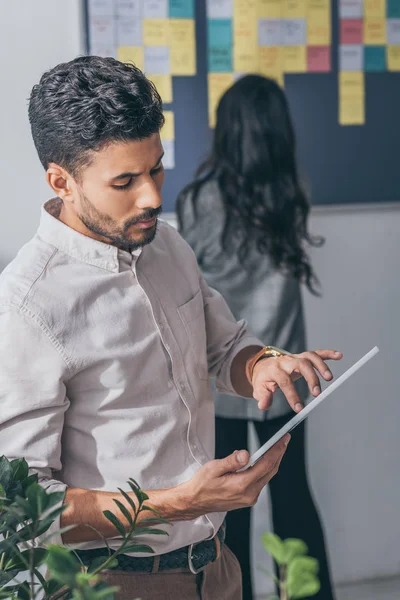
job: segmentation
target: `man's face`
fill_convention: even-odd
[[[128,250],[132,250],[150,243],[155,237],[157,226],[157,218],[162,208],[161,190],[164,180],[164,173],[162,162],[163,151],[159,134],[155,134],[141,141],[117,142],[93,154],[93,159],[90,165],[82,169],[78,180],[73,181],[73,197],[72,209],[90,236]]]

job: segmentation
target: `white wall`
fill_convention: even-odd
[[[310,347],[332,346],[342,349],[346,356],[335,371],[339,373],[376,343],[381,347],[381,355],[315,414],[309,419],[309,446],[311,478],[325,521],[335,579],[339,582],[400,573],[400,520],[399,441],[400,405],[397,388],[396,368],[400,330],[398,311],[400,306],[399,264],[400,208],[393,210],[315,210],[311,220],[312,230],[326,236],[327,244],[313,253],[314,263],[323,285],[324,297],[320,299],[305,296]],[[0,141],[0,178],[2,195],[0,229],[0,267],[9,261],[36,230],[40,204],[50,196],[31,140],[27,115],[27,100],[31,88],[43,71],[59,62],[71,59],[82,52],[79,0],[14,0],[0,3],[0,78],[2,89],[0,100],[1,136]],[[264,497],[256,512],[255,541],[268,526]],[[267,581],[257,571],[257,587],[260,594],[267,591]],[[255,564],[265,564],[264,555],[257,546]]]
[[[44,71],[58,63],[69,60],[82,53],[83,48],[80,16],[81,0],[5,0],[0,3],[0,86],[0,117],[1,121],[0,148],[1,214],[0,227],[0,270],[15,255],[18,250],[34,233],[38,224],[40,205],[50,197],[50,190],[45,182],[44,174],[31,139],[27,112],[28,100],[32,86],[37,82]]]

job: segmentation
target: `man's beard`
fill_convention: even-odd
[[[78,216],[87,229],[95,234],[103,237],[110,241],[112,245],[130,252],[142,247],[150,243],[154,240],[158,227],[158,222],[156,221],[155,225],[147,230],[143,230],[141,241],[135,241],[126,235],[130,228],[134,225],[144,220],[148,220],[158,216],[162,211],[162,207],[145,209],[138,217],[132,218],[127,221],[122,228],[118,228],[110,217],[99,212],[87,198],[82,193],[81,198],[82,209],[85,208],[85,214],[78,214]]]

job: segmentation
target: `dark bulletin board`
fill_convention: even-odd
[[[311,186],[313,204],[320,205],[378,203],[400,202],[399,180],[400,170],[400,73],[366,73],[366,123],[362,126],[340,126],[338,122],[338,62],[337,58],[338,38],[338,0],[332,0],[332,72],[325,74],[309,74],[289,75],[285,77],[285,90],[289,100],[297,135],[299,165]],[[175,111],[175,169],[166,172],[164,191],[164,208],[166,212],[173,211],[176,198],[181,189],[192,180],[195,170],[207,153],[212,139],[212,131],[208,128],[206,25],[206,0],[196,0],[197,75],[193,77],[173,77],[173,104],[165,106]]]

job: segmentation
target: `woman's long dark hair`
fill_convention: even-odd
[[[246,258],[250,245],[255,243],[259,252],[270,256],[276,268],[288,272],[304,283],[313,293],[317,293],[318,282],[304,247],[305,243],[316,246],[323,244],[323,239],[310,236],[307,229],[309,205],[298,178],[295,154],[295,135],[286,98],[282,90],[273,80],[257,75],[249,75],[240,79],[223,95],[218,106],[213,146],[210,154],[197,171],[195,181],[185,188],[178,198],[177,211],[179,225],[182,229],[183,204],[190,191],[195,215],[200,188],[211,179],[217,181],[225,210],[225,223],[222,235],[222,248],[232,251],[234,241],[241,240],[236,250],[242,263]]]

